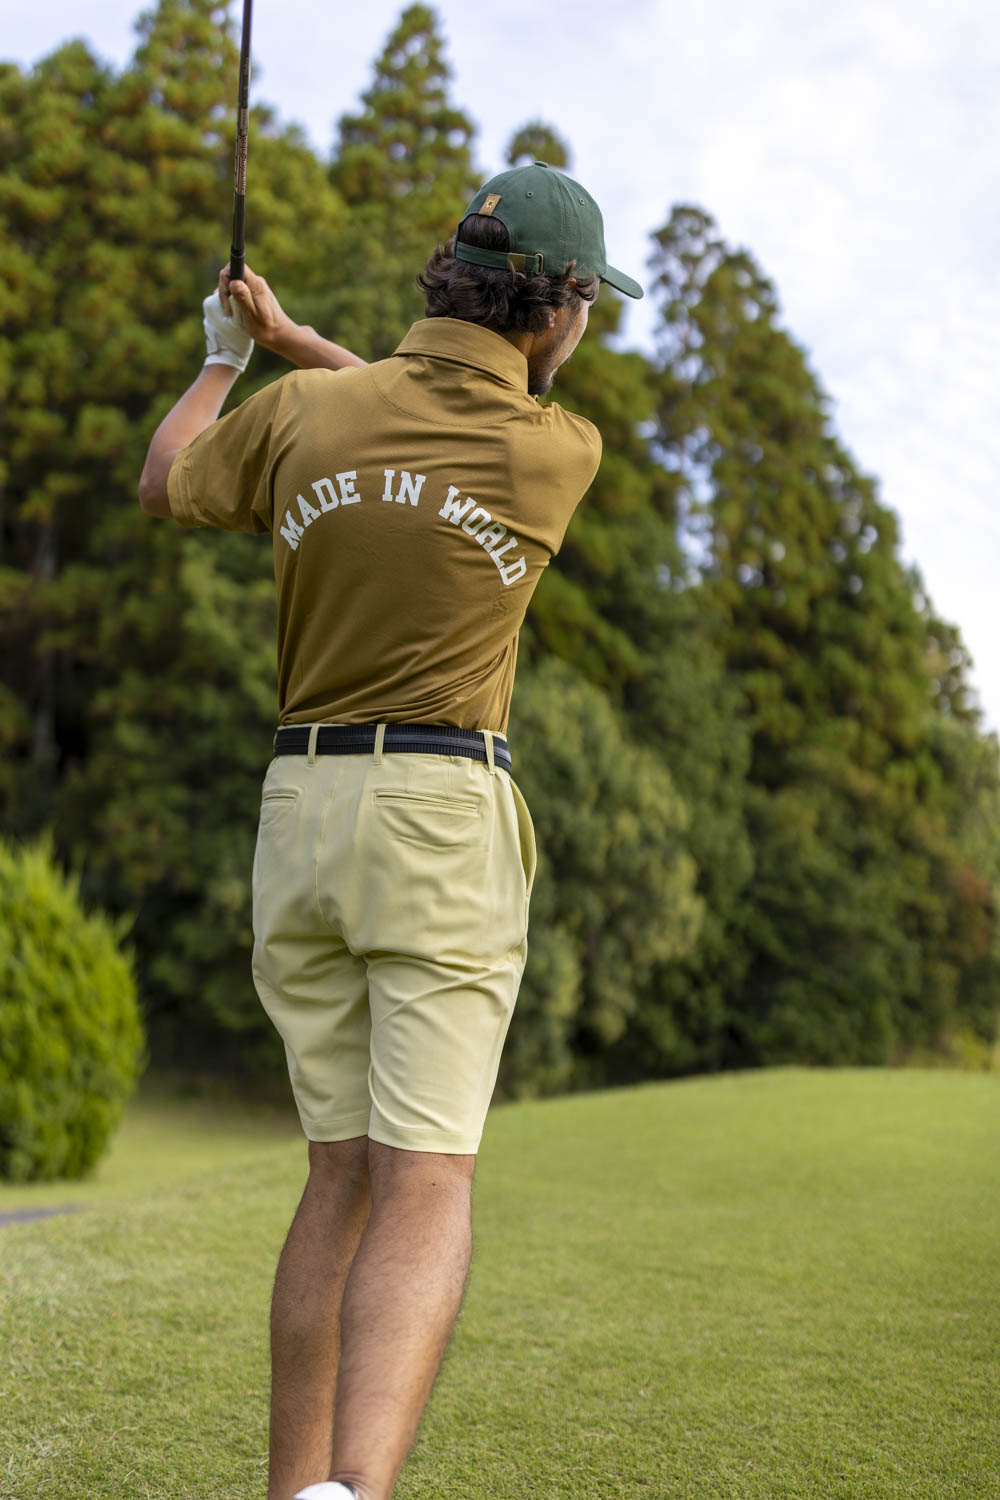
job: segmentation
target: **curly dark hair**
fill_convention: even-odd
[[[425,295],[427,317],[444,316],[478,324],[496,332],[522,331],[536,333],[545,329],[549,309],[560,309],[577,296],[590,303],[595,300],[600,285],[596,275],[576,280],[574,276],[575,261],[560,275],[529,274],[514,270],[479,266],[457,259],[453,251],[458,235],[464,243],[484,249],[510,251],[510,241],[506,226],[491,216],[472,214],[460,223],[458,233],[433,252],[417,282]]]

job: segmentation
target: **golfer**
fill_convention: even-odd
[[[582,186],[541,162],[499,174],[475,195],[453,239],[432,254],[420,278],[427,309],[390,358],[370,365],[287,318],[265,280],[249,271],[205,300],[206,365],[154,434],[139,486],[142,509],[183,524],[271,534],[278,599],[279,726],[265,779],[253,879],[255,986],[285,1045],[292,1088],[309,1146],[309,1178],[277,1267],[271,1314],[270,1500],[387,1500],[412,1441],[462,1298],[470,1256],[470,1188],[482,1130],[525,960],[528,904],[535,859],[531,818],[513,779],[506,731],[519,631],[532,593],[600,463],[600,436],[585,419],[538,399],[579,342],[601,280],[636,298],[639,284],[606,264],[601,211]],[[216,420],[256,340],[299,367]]]

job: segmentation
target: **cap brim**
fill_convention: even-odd
[[[624,273],[609,265],[600,277],[601,281],[605,282],[630,297],[637,299],[643,298],[644,294],[643,290],[639,283]]]

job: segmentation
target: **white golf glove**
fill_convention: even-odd
[[[203,324],[205,333],[207,353],[205,364],[224,364],[235,368],[241,372],[245,370],[254,346],[254,340],[246,331],[235,302],[233,302],[233,317],[226,316],[217,290],[203,300]]]

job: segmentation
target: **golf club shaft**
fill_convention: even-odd
[[[249,113],[249,90],[251,66],[250,51],[252,0],[244,0],[243,9],[234,177],[233,231],[230,259],[230,279],[242,279],[245,267],[245,206]]]

